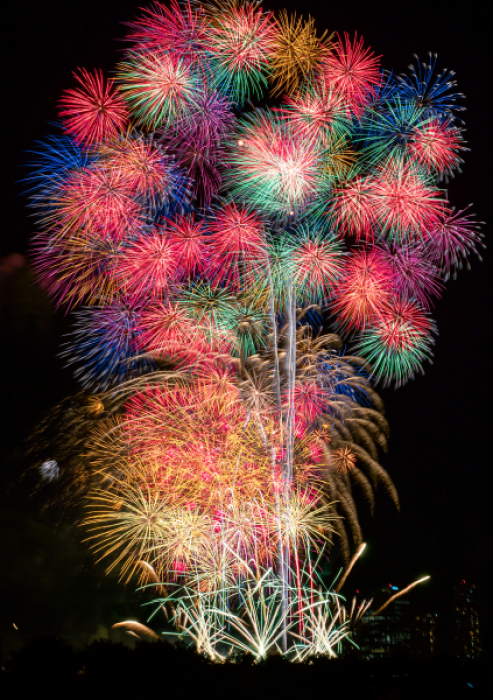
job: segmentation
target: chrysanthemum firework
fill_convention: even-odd
[[[267,87],[267,77],[277,37],[277,28],[273,20],[273,14],[266,12],[252,3],[244,3],[239,0],[215,0],[206,9],[208,20],[209,41],[211,46],[210,55],[215,79],[222,90],[230,93],[233,101],[243,104],[246,99],[253,95],[261,96],[263,88]]]
[[[371,327],[363,331],[355,349],[368,359],[372,364],[375,377],[386,385],[394,381],[398,387],[415,376],[416,372],[421,371],[423,360],[430,360],[433,341],[432,333],[436,332],[435,324],[423,310],[418,305],[411,301],[405,301],[390,307],[385,307],[374,321]]]
[[[286,10],[282,10],[279,17],[274,38],[273,55],[271,62],[271,78],[273,82],[273,94],[278,95],[284,92],[291,94],[303,79],[310,77],[333,45],[329,42],[333,35],[328,36],[327,30],[318,38],[314,20],[310,16],[307,21],[302,17],[297,17],[296,13],[289,15]]]
[[[66,90],[60,101],[60,112],[66,132],[74,137],[75,141],[88,147],[102,143],[124,130],[128,121],[128,114],[125,103],[120,94],[114,89],[112,80],[106,82],[101,71],[97,71],[92,75],[82,68],[80,75],[74,74],[81,86],[80,88]]]
[[[227,175],[231,190],[236,196],[249,202],[252,206],[272,217],[286,218],[305,211],[315,204],[317,198],[322,194],[324,183],[322,172],[322,162],[323,150],[321,145],[312,139],[299,136],[295,139],[291,130],[277,115],[267,111],[257,111],[241,121],[229,160],[231,168]]]
[[[379,316],[391,299],[393,272],[391,266],[382,253],[375,249],[368,252],[364,250],[357,251],[348,257],[344,271],[337,285],[334,295],[333,310],[342,326],[349,328],[363,329],[375,318]]]
[[[340,94],[344,101],[348,114],[361,115],[363,109],[371,99],[375,92],[375,87],[381,82],[381,76],[379,60],[369,48],[365,48],[362,37],[358,40],[356,34],[352,43],[348,34],[344,33],[344,40],[339,37],[333,51],[323,57],[321,72],[322,77],[329,89]]]

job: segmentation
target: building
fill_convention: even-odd
[[[360,648],[361,658],[370,659],[389,656],[399,652],[411,653],[411,628],[412,619],[409,600],[403,598],[399,598],[375,616],[366,616],[363,626],[355,640]],[[389,584],[389,586],[380,590],[387,599],[399,591],[398,587]]]
[[[417,612],[412,616],[411,635],[411,653],[413,657],[421,659],[430,659],[437,651],[437,625],[438,619],[436,613],[429,613]]]
[[[482,651],[479,621],[479,588],[474,584],[468,583],[464,580],[454,587],[454,654],[462,661],[478,657]]]

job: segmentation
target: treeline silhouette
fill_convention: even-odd
[[[75,649],[62,639],[51,637],[35,638],[4,661],[0,675],[0,699],[45,697],[50,699],[63,698],[69,700],[127,698],[231,698],[235,700],[291,699],[304,700],[311,698],[374,700],[389,700],[434,698],[446,700],[491,697],[487,692],[493,688],[487,660],[477,659],[463,666],[451,656],[436,657],[427,661],[417,661],[403,655],[363,662],[353,654],[334,660],[320,658],[304,664],[293,664],[276,655],[256,665],[247,655],[234,663],[220,665],[211,663],[190,649],[162,642],[151,643],[137,642],[133,648],[122,643],[105,640],[95,641],[81,650]]]

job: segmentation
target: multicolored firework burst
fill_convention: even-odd
[[[83,498],[88,508],[83,523],[94,551],[127,582],[135,577],[157,590],[159,611],[165,609],[175,631],[216,662],[241,650],[261,659],[277,648],[297,662],[317,654],[332,657],[368,612],[369,601],[347,613],[338,591],[364,546],[353,489],[361,490],[372,509],[379,483],[398,507],[396,487],[379,462],[379,450],[387,448],[388,426],[374,383],[400,386],[420,372],[431,358],[436,326],[429,312],[448,280],[482,244],[479,225],[465,209],[456,213],[438,182],[460,170],[463,143],[452,73],[434,74],[436,58],[397,78],[382,71],[378,58],[359,36],[317,34],[314,19],[273,13],[248,0],[171,0],[168,6],[157,1],[129,26],[130,44],[116,70],[116,81],[82,70],[60,100],[62,133],[36,145],[27,186],[40,230],[33,243],[34,265],[42,285],[58,306],[74,313],[74,329],[62,353],[84,388],[76,397],[56,408],[40,428],[39,475],[66,503]],[[335,588],[327,587],[323,576],[339,552],[349,566]],[[138,623],[120,623],[133,634],[156,637]]]

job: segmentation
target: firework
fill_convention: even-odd
[[[129,46],[116,70],[116,87],[98,71],[76,75],[80,87],[64,91],[60,102],[63,133],[35,146],[27,186],[38,227],[33,246],[34,267],[42,286],[58,306],[76,313],[74,327],[63,354],[84,390],[56,408],[38,430],[37,474],[67,505],[85,499],[88,540],[98,556],[127,583],[135,578],[158,589],[158,605],[176,634],[218,663],[241,651],[259,660],[277,649],[296,662],[321,653],[332,658],[366,616],[371,600],[347,608],[337,594],[354,560],[333,591],[323,581],[339,555],[349,563],[352,540],[358,547],[363,541],[355,488],[374,510],[376,488],[382,486],[398,508],[398,494],[378,455],[387,449],[389,429],[375,384],[400,386],[416,375],[431,358],[436,327],[429,312],[447,280],[482,245],[479,225],[466,210],[455,212],[438,183],[460,170],[463,140],[457,117],[455,82],[449,72],[435,73],[435,59],[398,78],[381,68],[379,59],[358,35],[338,34],[336,43],[316,31],[314,19],[266,11],[257,3],[240,0],[174,1],[155,2],[129,25]],[[121,626],[136,637],[155,638],[149,628],[127,621]],[[278,104],[261,104],[269,86]]]
[[[171,0],[169,7],[160,2],[155,1],[150,8],[145,9],[143,18],[126,24],[133,30],[128,37],[129,41],[135,42],[135,47],[147,53],[156,53],[161,54],[167,51],[182,59],[191,62],[200,62],[203,57],[203,50],[207,37],[207,30],[204,13],[201,8],[196,9],[187,1],[179,3],[175,0]]]
[[[271,216],[284,217],[291,217],[309,209],[323,188],[322,163],[322,147],[311,139],[293,138],[287,126],[275,115],[266,111],[258,111],[251,115],[241,123],[230,159],[231,169],[228,174],[232,191],[241,199],[245,199],[255,208]]]
[[[432,333],[436,331],[435,325],[423,310],[413,302],[407,301],[382,311],[373,326],[364,331],[356,347],[372,364],[375,377],[388,385],[393,381],[399,386],[413,378],[416,372],[422,371],[422,364],[424,360],[430,360],[432,354],[431,349],[433,342]]]
[[[121,379],[152,368],[152,364],[147,358],[137,358],[138,350],[137,337],[140,332],[138,325],[138,310],[130,302],[121,301],[102,307],[93,307],[77,311],[72,340],[67,344],[63,354],[68,364],[77,364],[75,374],[84,386],[94,389],[104,389],[121,381]]]
[[[106,83],[101,71],[97,71],[92,75],[82,68],[79,75],[73,73],[82,88],[67,90],[60,100],[60,115],[63,119],[64,128],[67,133],[73,136],[75,141],[88,147],[101,143],[115,136],[125,128],[128,121],[128,113],[123,99],[113,87],[112,79]]]
[[[464,261],[469,267],[468,258],[471,252],[476,254],[481,259],[477,249],[484,246],[481,242],[480,223],[473,220],[472,214],[465,214],[467,208],[456,213],[450,212],[440,219],[437,223],[424,237],[425,248],[428,254],[444,273],[446,281],[451,274],[455,277],[457,270],[462,268]]]
[[[369,48],[365,48],[362,37],[358,41],[356,34],[352,44],[348,34],[344,33],[344,41],[339,37],[335,48],[323,58],[321,69],[323,79],[331,90],[335,91],[342,96],[348,113],[360,116],[363,109],[375,94],[375,89],[381,81],[379,62],[379,57],[375,57],[373,53]]]
[[[373,181],[375,209],[378,221],[387,234],[389,238],[401,239],[406,237],[415,238],[421,236],[423,231],[434,227],[447,209],[447,203],[444,199],[441,192],[429,178],[427,174],[411,162],[405,162],[401,158],[390,160],[381,170],[378,177]]]
[[[347,326],[362,329],[375,317],[380,314],[391,295],[392,271],[390,266],[380,252],[374,250],[370,252],[363,251],[352,254],[346,264],[344,272],[339,281],[336,290],[333,305],[334,312],[338,315],[340,323]]]
[[[348,182],[335,188],[333,193],[332,216],[335,226],[344,235],[354,235],[357,241],[361,238],[368,240],[372,240],[374,236],[374,228],[377,223],[377,213],[374,195],[373,179],[370,175],[366,177],[356,177]]]
[[[456,100],[465,97],[462,93],[454,92],[457,83],[454,78],[454,72],[446,69],[436,75],[435,71],[438,55],[429,53],[429,63],[421,63],[415,54],[416,66],[412,63],[409,67],[411,76],[402,75],[398,77],[398,91],[405,99],[415,103],[419,107],[424,109],[426,116],[440,118],[453,116],[454,112],[463,111],[465,107],[456,105]]]
[[[219,0],[206,9],[209,22],[209,40],[212,48],[210,55],[216,80],[223,90],[230,93],[233,99],[241,104],[252,95],[261,96],[263,87],[267,85],[267,75],[270,61],[273,57],[277,31],[271,13],[266,13],[252,3],[244,4],[235,0]]]
[[[291,255],[294,278],[301,302],[320,302],[329,296],[342,272],[344,265],[344,253],[340,241],[334,236],[307,229],[297,231],[296,241],[292,244]]]
[[[200,93],[200,83],[189,64],[174,54],[165,53],[161,54],[131,52],[126,60],[120,64],[117,76],[123,96],[127,100],[131,112],[141,124],[150,129],[169,124],[174,120],[188,118],[196,105],[196,101]]]
[[[424,243],[421,242],[417,244],[391,248],[387,248],[385,258],[390,264],[394,272],[394,287],[399,297],[410,300],[417,299],[424,308],[431,308],[431,297],[439,297],[442,289],[438,271],[432,261],[427,254]]]
[[[211,232],[210,243],[212,251],[211,266],[212,277],[219,281],[223,279],[238,286],[241,273],[248,275],[265,260],[265,234],[262,220],[255,214],[243,208],[239,208],[234,204],[228,204],[218,211],[209,226]]]

